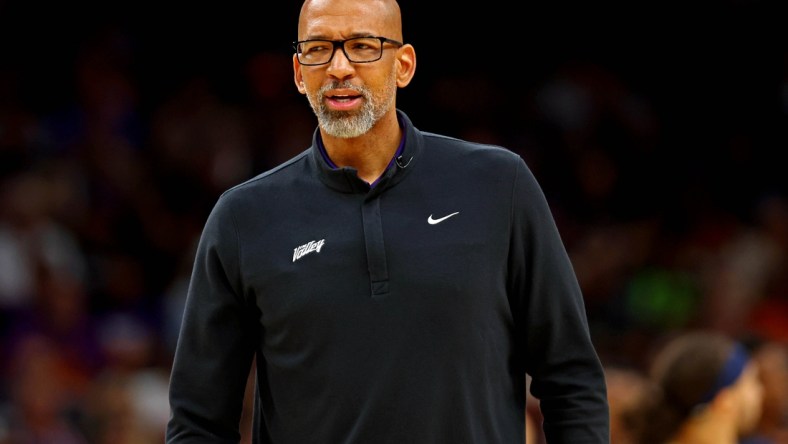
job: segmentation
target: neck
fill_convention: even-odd
[[[693,418],[688,421],[679,431],[672,443],[679,444],[736,444],[739,440],[734,426],[733,421],[723,421],[702,415],[701,417]]]
[[[402,136],[395,110],[388,113],[368,132],[358,137],[352,138],[337,138],[326,134],[321,128],[321,138],[326,152],[333,163],[340,167],[348,166],[357,170],[359,178],[369,183],[373,182],[383,174],[394,155],[400,143]]]

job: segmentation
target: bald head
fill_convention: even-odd
[[[402,41],[402,26],[400,9],[396,0],[306,0],[302,5],[299,18],[298,29],[298,39],[303,40],[311,38],[337,38],[337,36],[328,34],[338,32],[345,38],[349,38],[351,33],[356,34],[380,35]]]

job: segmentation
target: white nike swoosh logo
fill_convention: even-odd
[[[434,225],[439,223],[455,215],[459,214],[459,212],[455,212],[450,214],[443,217],[437,219],[433,219],[432,215],[429,216],[427,221],[430,225]]]

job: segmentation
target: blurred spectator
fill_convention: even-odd
[[[764,388],[762,414],[754,433],[739,444],[781,444],[788,443],[788,343],[759,338],[755,338],[749,344],[750,353],[758,366],[760,380]]]
[[[535,92],[534,103],[538,110],[534,118],[546,128],[543,132],[553,150],[549,155],[549,161],[569,167],[553,173],[545,187],[551,194],[551,202],[570,212],[574,220],[593,224],[614,220],[629,221],[659,213],[662,207],[656,183],[660,152],[656,150],[658,130],[660,123],[651,103],[627,83],[624,78],[603,64],[579,56],[559,64],[558,68]]]
[[[648,377],[636,369],[629,367],[605,365],[608,396],[608,401],[610,412],[610,444],[639,444],[633,433],[629,418],[638,407],[641,397],[645,395],[649,385]]]
[[[525,429],[526,433],[525,436],[525,444],[538,444],[537,437],[537,430],[538,425],[535,421],[531,412],[526,411],[525,416]]]
[[[78,424],[82,406],[75,403],[69,395],[68,378],[68,371],[63,369],[62,357],[59,352],[56,345],[46,338],[39,336],[29,336],[16,347],[10,363],[10,377],[13,383],[10,390],[10,402],[3,410],[0,423],[6,423],[6,437],[0,436],[0,442],[7,442],[11,444],[35,444],[46,443],[69,444],[87,444],[88,442]]]
[[[762,249],[770,253],[760,262],[768,268],[759,272],[755,271],[750,272],[760,279],[755,281],[756,289],[761,293],[751,309],[747,322],[747,330],[765,338],[788,344],[788,200],[785,196],[770,194],[760,200],[756,207],[755,218],[759,234],[763,244]],[[754,267],[760,264],[751,264],[750,268]]]
[[[710,331],[685,331],[678,333],[662,346],[654,357],[649,373],[651,383],[639,398],[637,407],[625,415],[625,419],[632,425],[636,443],[643,444],[663,444],[667,442],[678,444],[735,444],[742,438],[752,435],[761,416],[763,393],[763,388],[758,377],[758,366],[750,358],[744,347],[723,334]]]
[[[96,379],[86,401],[82,423],[92,444],[158,444],[164,441],[164,424],[169,416],[168,404],[166,398],[167,377],[161,371],[145,370],[130,374],[105,373]]]
[[[58,183],[38,169],[19,173],[6,177],[0,190],[0,335],[0,376],[4,377],[0,384],[0,400],[12,388],[13,356],[24,348],[31,337],[42,337],[58,348],[61,376],[70,396],[77,400],[102,363],[89,310],[86,284],[88,268],[78,237],[68,228],[52,216],[56,206]]]
[[[526,424],[527,434],[526,438],[528,443],[538,444],[542,444],[546,443],[546,438],[542,426],[542,416],[540,408],[540,401],[530,393],[530,385],[531,379],[529,375],[526,375]]]
[[[85,427],[95,444],[154,444],[164,442],[164,426],[169,416],[169,405],[167,400],[168,372],[163,366],[169,363],[166,347],[161,342],[158,311],[145,303],[141,272],[135,261],[121,255],[113,257],[107,266],[113,269],[105,273],[109,278],[104,296],[106,306],[98,315],[98,337],[100,348],[105,359],[104,365],[92,381],[85,409]]]
[[[94,311],[96,319],[98,339],[101,350],[106,359],[105,368],[121,372],[133,371],[160,362],[163,345],[159,340],[161,325],[161,302],[157,296],[150,293],[145,280],[145,275],[142,265],[127,253],[107,253],[102,258],[99,269],[102,280],[94,291]]]
[[[196,235],[190,248],[184,251],[175,273],[163,292],[161,308],[162,312],[162,328],[161,333],[168,359],[173,356],[174,356],[183,314],[184,307],[187,295],[189,282],[199,237]],[[168,360],[167,368],[170,364]]]
[[[706,297],[704,313],[706,326],[736,336],[746,332],[749,315],[766,296],[770,285],[775,282],[778,275],[785,273],[788,264],[785,260],[785,246],[777,236],[784,235],[778,232],[765,215],[751,226],[741,226],[719,249],[713,261],[709,261],[709,266],[706,284]],[[788,224],[788,218],[783,217],[783,222]]]
[[[31,306],[36,289],[36,275],[39,269],[43,268],[54,273],[65,273],[80,281],[86,278],[86,261],[77,238],[71,231],[52,217],[53,203],[52,197],[57,195],[56,191],[45,177],[37,171],[33,170],[15,174],[5,178],[0,189],[0,311],[12,311]]]
[[[3,341],[12,355],[21,352],[34,337],[57,349],[60,377],[64,385],[63,391],[74,403],[79,403],[92,379],[100,370],[105,363],[98,340],[94,319],[88,309],[87,296],[84,285],[70,274],[51,270],[41,269],[36,277],[37,285],[31,306],[17,312],[9,325],[7,334]],[[15,371],[7,366],[14,359],[7,359],[0,368],[3,375],[8,376]],[[13,386],[13,378],[5,381]]]
[[[145,439],[144,432],[140,427],[134,411],[129,390],[127,378],[115,375],[103,375],[95,379],[85,403],[83,423],[86,434],[92,444],[146,444],[151,441]]]

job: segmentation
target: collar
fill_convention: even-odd
[[[397,110],[397,117],[401,127],[404,131],[403,140],[388,167],[372,186],[358,177],[356,168],[344,167],[338,168],[328,157],[322,145],[319,128],[315,130],[309,156],[308,157],[310,166],[324,184],[331,188],[344,193],[365,193],[376,194],[402,180],[414,167],[423,149],[423,138],[421,133],[417,130],[404,112]]]

